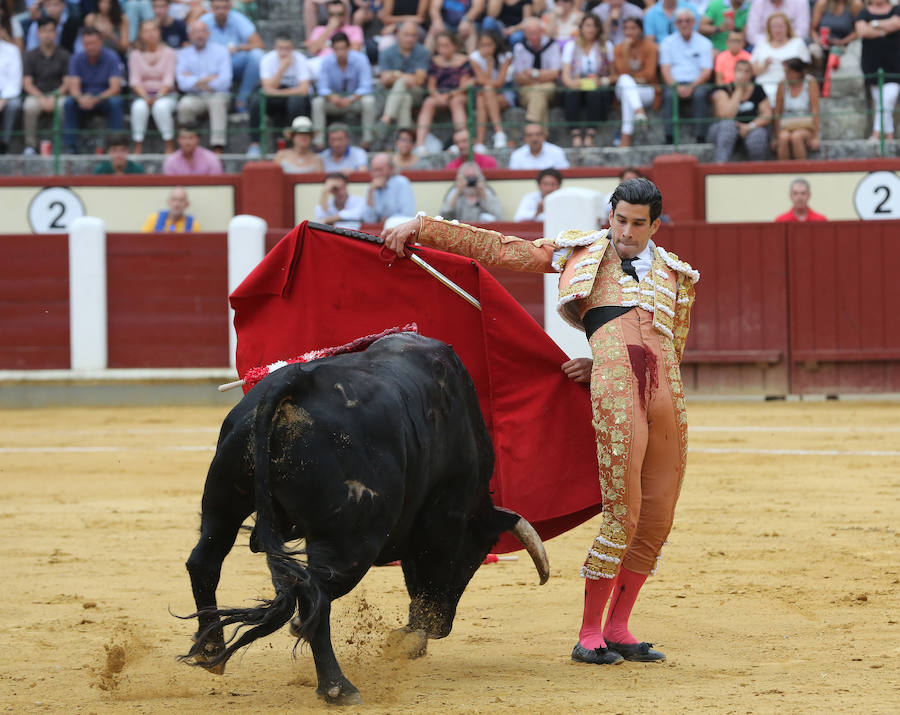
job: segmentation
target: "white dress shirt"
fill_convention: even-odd
[[[334,198],[329,198],[327,212],[323,210],[318,202],[315,207],[315,220],[320,222],[324,217],[336,214],[340,216],[341,220],[335,223],[333,226],[355,230],[359,229],[367,209],[367,204],[364,198],[350,194],[343,209],[339,211],[335,205]]]
[[[539,171],[547,168],[566,169],[570,166],[563,149],[556,145],[545,141],[542,146],[541,150],[536,156],[531,153],[531,149],[527,144],[517,149],[510,154],[509,169],[531,169]]]
[[[655,249],[655,245],[651,239],[645,247],[635,258],[632,263],[639,281],[643,280],[650,271],[653,258],[653,253]],[[615,244],[611,242],[614,252],[615,250]]]

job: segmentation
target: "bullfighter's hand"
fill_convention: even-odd
[[[407,243],[416,239],[419,229],[419,220],[416,218],[398,225],[392,228],[383,230],[381,235],[385,245],[396,253],[398,257],[403,257],[406,255],[404,249]]]
[[[565,375],[574,381],[580,383],[589,383],[593,364],[592,358],[577,358],[563,363],[561,367]]]

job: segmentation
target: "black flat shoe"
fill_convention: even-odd
[[[621,663],[624,659],[619,653],[607,648],[588,649],[577,643],[573,650],[571,657],[572,661],[601,665],[612,665]]]
[[[609,641],[607,643],[608,650],[613,651],[621,655],[625,660],[637,662],[661,662],[666,660],[666,656],[662,652],[651,649],[652,643],[643,642],[632,644],[617,643]]]

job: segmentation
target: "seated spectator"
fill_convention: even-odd
[[[372,69],[368,59],[364,53],[351,49],[346,35],[339,31],[332,39],[333,52],[322,59],[317,84],[317,95],[312,102],[312,119],[315,131],[315,143],[321,145],[327,116],[343,117],[352,113],[361,115],[362,133],[362,144],[366,151],[372,142],[376,108],[373,90]]]
[[[328,10],[328,4],[333,0],[302,0],[304,25],[307,38],[315,28],[327,24],[329,19]],[[349,1],[344,5],[349,8]]]
[[[361,28],[348,22],[347,7],[341,0],[331,0],[327,5],[327,24],[314,27],[308,36],[306,47],[310,56],[324,57],[332,52],[334,36],[339,33],[344,35],[351,49],[355,51],[362,51],[364,44],[364,36]]]
[[[97,164],[92,172],[96,175],[114,175],[141,174],[145,173],[143,166],[129,159],[129,141],[126,134],[108,136],[106,143],[107,159]]]
[[[689,115],[694,122],[696,142],[704,143],[708,127],[706,121],[710,116],[708,98],[709,88],[706,83],[712,78],[712,46],[709,40],[694,30],[695,18],[692,10],[683,7],[676,14],[677,33],[669,36],[660,45],[660,69],[664,84],[662,110],[666,142],[673,143],[673,105],[676,100],[681,106],[690,103]],[[681,111],[678,116],[686,116]]]
[[[709,38],[716,52],[720,53],[731,47],[729,41],[733,32],[737,32],[741,35],[742,41],[741,49],[743,49],[743,36],[749,10],[751,4],[750,0],[744,0],[741,4],[733,3],[729,0],[710,0],[700,21],[699,32]]]
[[[318,154],[323,163],[324,172],[332,173],[339,172],[348,173],[359,171],[366,171],[368,167],[368,159],[365,149],[350,145],[349,134],[349,129],[346,124],[336,123],[329,126],[327,133],[328,149]]]
[[[135,43],[139,34],[139,28],[144,21],[154,19],[154,13],[151,0],[121,0],[120,4],[128,23],[129,30],[128,41],[131,44]]]
[[[259,65],[263,55],[263,42],[254,25],[246,16],[232,9],[231,0],[211,0],[212,12],[204,15],[199,19],[210,29],[209,42],[227,47],[230,57],[232,76],[240,82],[235,104],[235,112],[242,113],[247,112],[247,104],[251,93],[255,91],[259,83]]]
[[[499,198],[492,188],[488,186],[480,167],[473,162],[464,162],[459,167],[454,185],[449,189],[442,202],[440,213],[447,220],[457,220],[464,223],[473,224],[483,222],[503,220],[503,209]]]
[[[621,0],[607,0],[595,6],[591,11],[601,19],[603,27],[603,35],[616,46],[625,39],[624,30],[624,21],[630,18],[642,19],[644,12],[635,4]]]
[[[538,170],[551,169],[564,169],[570,166],[564,151],[558,146],[546,141],[546,131],[543,125],[535,123],[525,125],[524,136],[525,144],[511,153],[509,163],[509,169],[534,169]]]
[[[542,17],[545,27],[545,33],[556,40],[562,46],[576,35],[582,18],[584,14],[576,5],[574,0],[557,0],[552,8],[544,12]]]
[[[274,49],[264,55],[260,63],[261,92],[265,97],[265,110],[267,118],[273,118],[276,127],[283,127],[295,117],[301,116],[308,117],[311,111],[310,94],[311,77],[306,58],[299,52],[295,50],[291,34],[287,31],[280,31],[276,37]],[[248,156],[259,157],[262,153],[259,145],[260,139],[261,99],[255,92],[250,99],[250,118],[251,140]]]
[[[543,28],[539,19],[531,17],[525,21],[523,29],[525,40],[513,48],[513,66],[514,80],[518,90],[520,104],[526,108],[525,122],[547,125],[548,109],[556,91],[556,82],[560,74],[561,64],[561,52],[559,46],[554,40],[543,35]]]
[[[157,21],[160,28],[162,40],[165,44],[174,49],[180,49],[188,44],[188,37],[187,26],[183,20],[173,18],[170,13],[171,4],[169,0],[153,0],[152,5],[154,17]]]
[[[615,93],[620,102],[622,118],[620,146],[625,148],[631,146],[635,123],[646,125],[648,120],[645,108],[650,106],[655,102],[658,60],[658,47],[654,41],[644,36],[641,18],[627,18],[624,22],[625,40],[614,48],[614,73],[617,77],[615,87]]]
[[[766,25],[768,35],[753,48],[751,59],[756,80],[764,89],[772,105],[775,104],[778,85],[784,78],[783,61],[793,58],[799,58],[808,64],[810,57],[805,41],[795,35],[789,19],[781,12],[770,15]]]
[[[380,17],[384,25],[382,33],[386,36],[397,32],[401,24],[405,22],[410,22],[417,26],[417,29],[421,28],[420,36],[424,38],[429,21],[430,0],[383,0]]]
[[[381,51],[379,58],[380,75],[379,80],[388,93],[380,121],[385,135],[389,132],[394,121],[400,126],[411,126],[413,122],[412,115],[413,107],[421,104],[426,93],[425,84],[430,63],[430,55],[423,45],[418,42],[418,26],[413,21],[404,21],[396,30],[396,43]]]
[[[438,110],[449,109],[454,129],[466,127],[466,89],[473,80],[473,73],[467,56],[460,52],[458,38],[449,30],[439,34],[436,41],[436,52],[429,67],[427,85],[428,94],[423,103],[418,120],[415,154],[423,155],[427,153],[425,142],[435,114]]]
[[[413,152],[415,144],[415,131],[409,127],[401,127],[397,132],[392,159],[397,170],[402,171],[413,169],[430,168],[424,159]]]
[[[859,37],[855,28],[855,19],[864,6],[859,0],[816,0],[812,10],[809,33],[810,39],[809,48],[813,64],[820,69],[825,67],[833,48],[837,48],[835,54],[839,56],[847,45]]]
[[[549,168],[539,172],[536,179],[538,190],[525,194],[522,198],[517,209],[513,220],[517,222],[528,221],[535,221],[542,222],[544,218],[544,199],[550,194],[558,190],[562,183],[562,175],[557,169]]]
[[[338,171],[327,175],[319,203],[315,205],[314,221],[342,228],[359,229],[367,209],[366,201],[361,197],[348,194],[347,177]]]
[[[8,41],[0,39],[0,117],[2,117],[2,135],[0,135],[0,154],[6,153],[11,137],[14,124],[21,106],[20,96],[22,92],[23,80],[23,71],[22,58],[19,48],[14,44]]]
[[[513,92],[503,90],[508,82],[512,56],[507,50],[503,38],[495,32],[483,31],[479,37],[477,50],[470,54],[469,58],[478,91],[476,98],[476,151],[487,152],[484,144],[488,121],[493,126],[493,149],[498,150],[506,148],[507,138],[502,126],[502,111],[510,106],[514,99]]]
[[[500,33],[507,38],[509,44],[513,46],[523,41],[523,24],[526,19],[535,16],[533,4],[533,0],[487,0],[486,8],[482,22],[482,30]],[[555,34],[547,34],[555,39]]]
[[[809,206],[809,200],[811,196],[810,186],[807,180],[801,178],[797,178],[791,182],[789,194],[792,206],[790,210],[776,217],[774,222],[799,222],[814,221],[819,222],[828,220],[825,216],[814,211]]]
[[[279,151],[272,160],[280,164],[284,173],[299,173],[322,172],[324,168],[321,158],[312,151],[312,139],[313,129],[311,120],[305,116],[298,116],[293,121],[290,129],[285,130],[285,135],[288,139],[289,146]]]
[[[63,0],[35,0],[32,8],[37,10],[37,17],[30,23],[26,36],[25,46],[26,52],[35,49],[39,46],[37,18],[46,17],[53,19],[56,23],[56,43],[67,51],[70,55],[74,53],[80,27],[79,19],[71,16]]]
[[[182,124],[179,129],[177,139],[179,149],[166,158],[163,165],[163,173],[167,175],[219,175],[223,173],[222,163],[217,154],[201,146],[198,127],[194,124]]]
[[[118,53],[120,57],[124,60],[131,41],[129,19],[124,15],[119,0],[97,0],[96,11],[89,13],[84,18],[84,27],[93,27],[99,31],[103,41],[104,46]]]
[[[129,83],[135,98],[131,106],[130,117],[135,154],[141,155],[150,113],[164,141],[166,155],[174,151],[175,128],[173,115],[176,107],[175,83],[176,51],[162,43],[158,23],[155,19],[143,22],[140,29],[138,48],[132,51],[129,64]]]
[[[459,168],[463,162],[470,162],[470,143],[468,129],[460,128],[455,131],[453,135],[453,145],[450,150],[456,154],[456,158],[446,164],[444,168],[450,170],[455,170]],[[479,147],[476,145],[475,150],[472,154],[471,161],[477,165],[482,169],[492,169],[497,168],[497,160],[492,156],[478,152]]]
[[[893,113],[900,93],[900,6],[890,4],[884,0],[869,0],[868,6],[859,13],[855,27],[857,33],[862,39],[862,56],[861,65],[865,80],[873,101],[874,119],[872,140],[894,139]],[[877,73],[880,68],[887,76],[880,87]]]
[[[810,11],[810,0],[752,0],[745,28],[745,34],[748,44],[754,47],[765,40],[770,33],[768,26],[768,20],[772,15],[777,13],[785,16],[799,39],[809,37]]]
[[[716,55],[714,65],[715,84],[726,84],[734,81],[734,74],[735,66],[738,61],[752,61],[752,55],[743,48],[744,40],[742,32],[735,30],[729,33],[727,48]]]
[[[603,40],[600,20],[592,13],[582,19],[577,37],[562,49],[562,83],[566,87],[563,99],[565,120],[570,129],[571,145],[577,148],[583,146],[590,147],[594,146],[595,129],[591,124],[606,120],[612,103],[612,92],[609,87],[614,55],[613,45]],[[579,121],[582,108],[585,108],[584,136]]]
[[[392,218],[400,217],[413,218],[416,214],[416,205],[411,183],[405,176],[396,174],[391,156],[386,153],[380,153],[373,156],[370,167],[371,181],[366,194],[366,209],[363,220],[372,223],[380,223]]]
[[[426,43],[426,47],[437,49],[437,41],[442,32],[452,32],[458,39],[458,47],[465,47],[467,52],[473,51],[476,38],[476,30],[479,19],[484,15],[486,0],[431,0],[430,12],[430,27]]]
[[[121,95],[122,62],[115,52],[104,46],[100,32],[94,28],[84,28],[81,39],[84,50],[71,56],[67,79],[70,96],[64,104],[64,127],[63,142],[66,152],[77,153],[77,132],[84,121],[94,115],[101,114],[106,117],[109,130],[123,130],[123,108]]]
[[[64,80],[68,72],[70,53],[57,45],[57,21],[49,17],[42,17],[37,22],[37,32],[39,39],[39,46],[25,53],[23,71],[23,86],[26,96],[24,102],[24,113],[25,155],[37,154],[37,129],[39,114],[63,110],[68,88]]]
[[[208,113],[210,122],[210,142],[214,149],[224,150],[227,139],[228,102],[232,79],[232,69],[228,50],[223,46],[209,42],[209,29],[204,22],[197,20],[190,25],[189,33],[191,44],[178,52],[176,67],[176,83],[183,95],[178,102],[177,108],[179,124],[195,124],[198,118]]]
[[[817,151],[820,145],[819,131],[820,127],[819,102],[820,93],[817,81],[807,73],[808,64],[796,57],[784,62],[785,77],[779,84],[776,95],[774,133],[775,137],[774,142],[778,160],[806,159],[809,151]]]
[[[159,211],[148,216],[141,230],[142,233],[184,233],[199,232],[201,229],[199,224],[192,215],[186,213],[189,206],[189,200],[185,189],[179,185],[172,188],[167,200],[168,209]]]
[[[730,160],[737,143],[742,142],[746,150],[748,159],[752,161],[761,161],[766,159],[768,144],[768,127],[772,113],[772,109],[762,88],[753,81],[752,66],[748,60],[739,60],[734,67],[734,81],[714,87],[711,96],[714,117],[719,120],[710,127],[709,138],[715,144],[714,162],[723,163]]]
[[[646,11],[643,19],[644,23],[644,29],[646,36],[653,39],[659,44],[676,31],[676,16],[679,10],[687,8],[694,14],[695,28],[700,26],[700,18],[694,5],[687,0],[661,0]]]

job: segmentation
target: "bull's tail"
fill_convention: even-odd
[[[302,620],[297,630],[298,642],[308,640],[317,628],[325,596],[305,565],[294,558],[302,552],[286,550],[274,510],[270,478],[270,440],[274,418],[287,400],[287,386],[283,382],[281,389],[269,389],[260,399],[251,435],[254,459],[256,523],[255,531],[257,551],[265,551],[275,591],[274,599],[262,599],[256,607],[225,609],[217,609],[216,614],[221,620],[198,635],[195,646],[186,657],[191,658],[214,629],[237,625],[227,642],[225,650],[199,664],[208,669],[223,666],[237,650],[257,639],[273,633],[289,621],[300,603]]]

